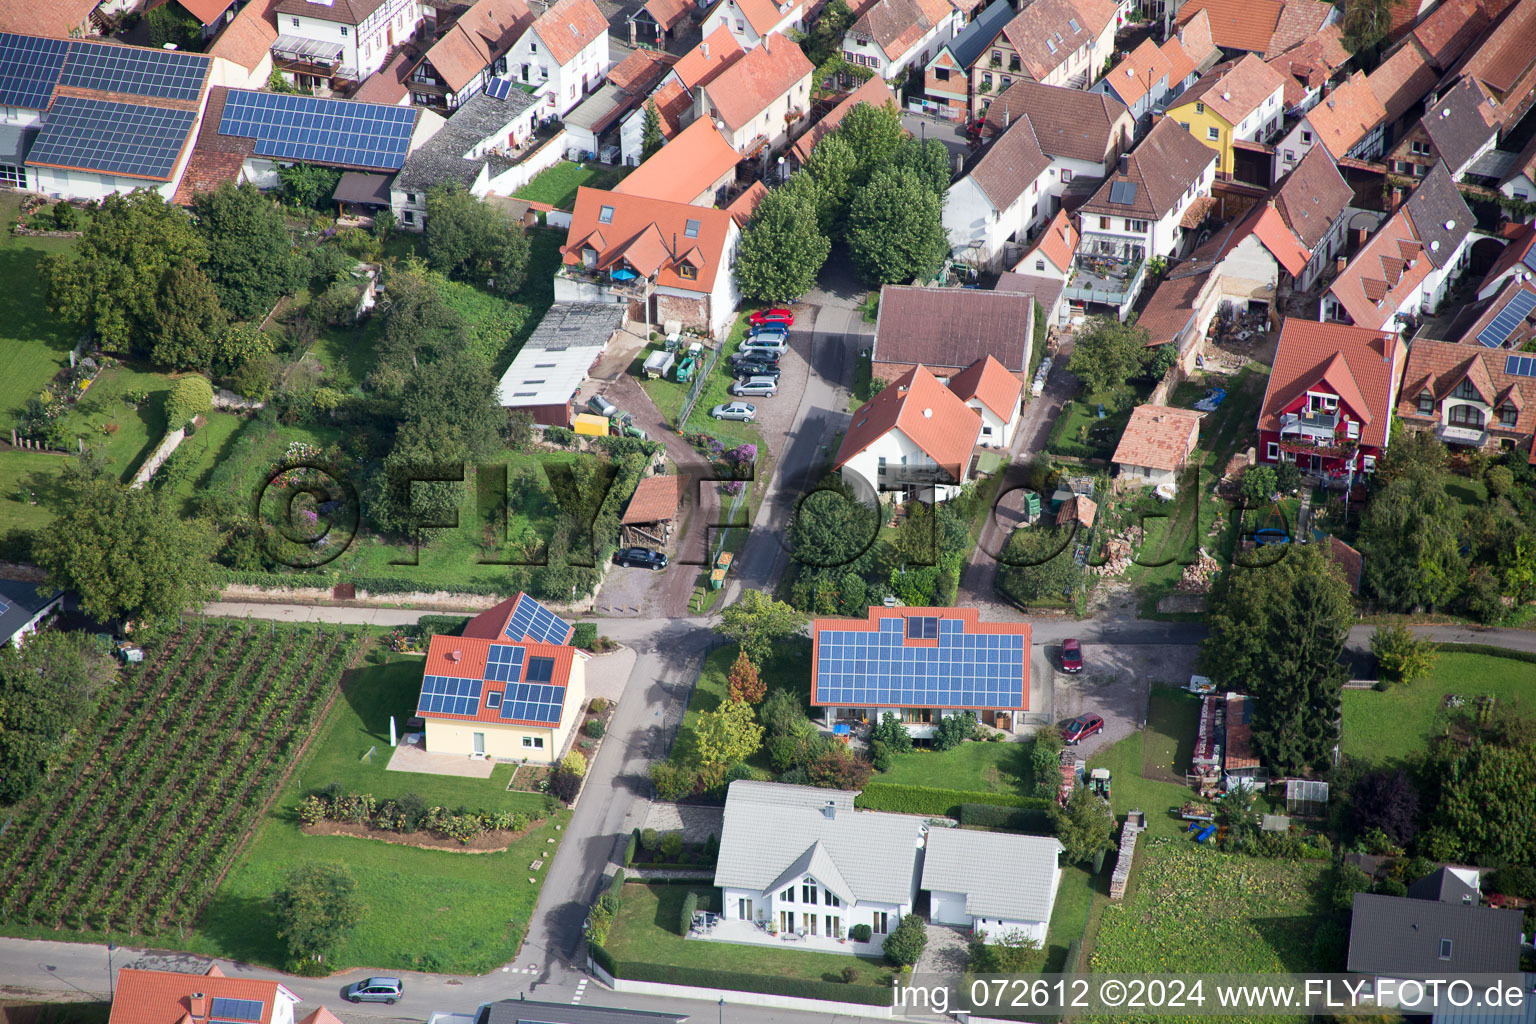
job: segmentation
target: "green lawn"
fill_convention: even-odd
[[[1108,459],[1112,454],[1135,406],[1144,402],[1154,386],[1149,381],[1136,381],[1132,389],[1077,395],[1053,428],[1046,446],[1053,451],[1060,444],[1063,454]],[[1098,408],[1102,403],[1106,414],[1102,420],[1098,415]]]
[[[82,438],[86,446],[102,448],[113,469],[125,483],[165,437],[164,402],[175,379],[168,375],[138,370],[121,364],[103,370],[62,420],[72,436]],[[147,392],[150,398],[135,409],[123,397],[133,391]]]
[[[1163,749],[1171,740],[1153,731],[1157,723],[1149,721],[1146,734],[1136,733],[1094,754],[1087,762],[1088,769],[1103,767],[1110,769],[1112,776],[1112,804],[1115,814],[1122,818],[1130,809],[1140,809],[1146,813],[1149,836],[1181,836],[1185,823],[1169,810],[1175,810],[1195,795],[1188,786],[1145,778],[1142,773],[1146,760],[1145,739],[1150,740],[1155,750]]]
[[[1143,741],[1143,777],[1182,785],[1186,773],[1190,770],[1197,736],[1200,707],[1200,698],[1184,689],[1154,685],[1150,691],[1148,725]]]
[[[334,781],[384,797],[414,790],[431,803],[476,808],[540,809],[542,797],[504,792],[509,769],[499,765],[489,781],[386,771],[389,714],[395,714],[399,726],[414,706],[420,683],[420,657],[395,656],[389,663],[362,668],[343,681],[341,694],[311,748],[208,907],[184,949],[279,967],[284,959],[269,901],[284,872],[298,862],[315,861],[344,863],[356,878],[364,915],[327,964],[333,971],[360,966],[483,974],[513,959],[520,944],[548,867],[569,812],[563,810],[504,852],[477,854],[427,850],[360,838],[304,835],[297,825],[294,808],[307,789]],[[372,764],[360,759],[371,745],[379,749]],[[529,869],[535,858],[546,862],[538,871]]]
[[[745,316],[739,316],[728,334],[714,367],[704,384],[703,389],[688,421],[688,431],[708,433],[728,447],[749,443],[764,446],[762,435],[754,424],[713,419],[709,411],[716,406],[736,400],[728,391],[734,379],[729,372],[729,357],[736,352],[745,337],[749,325]],[[691,384],[682,384],[670,377],[658,380],[643,380],[642,384],[653,402],[669,424],[676,424]],[[762,409],[765,403],[793,401],[793,396],[781,394],[771,398],[755,398],[746,400]],[[656,347],[652,346],[641,352],[636,359],[641,362]]]
[[[968,791],[1030,795],[1031,783],[1030,757],[1033,742],[966,742],[945,752],[922,749],[892,757],[892,768],[878,777],[881,782]]]
[[[210,474],[228,450],[244,422],[238,414],[225,412],[209,412],[204,427],[185,440],[177,450],[177,461],[184,459],[186,468],[173,483],[172,496],[184,511],[188,511],[191,500],[200,494]],[[163,466],[161,473],[167,472]]]
[[[692,763],[698,715],[714,710],[725,701],[728,689],[727,675],[738,654],[736,643],[725,643],[707,655],[672,748],[673,756],[685,763]],[[760,671],[768,692],[778,689],[786,689],[797,695],[809,711],[809,677],[804,667],[810,660],[811,642],[809,637],[797,637],[782,645],[775,656]],[[766,750],[759,750],[746,762],[753,767],[769,770],[770,764]]]
[[[1342,753],[1368,761],[1389,761],[1404,758],[1425,748],[1429,740],[1444,727],[1443,698],[1453,693],[1464,697],[1491,696],[1502,702],[1517,700],[1528,708],[1536,699],[1536,665],[1515,659],[1480,654],[1442,652],[1429,676],[1409,686],[1398,686],[1389,691],[1345,690],[1342,696]]]
[[[213,491],[248,503],[264,484],[275,467],[281,464],[290,445],[295,442],[304,442],[324,449],[338,444],[346,435],[342,429],[322,426],[282,425],[273,420],[257,418],[241,421],[217,452],[217,460],[205,468],[196,485],[198,491]]]
[[[38,269],[44,255],[71,251],[74,240],[12,235],[21,197],[17,192],[0,193],[0,280],[7,282],[7,314],[0,322],[0,413],[8,427],[30,397],[39,393],[59,370],[68,366],[68,354],[76,339],[74,333],[54,319],[45,309],[45,284]]]
[[[862,972],[857,987],[887,987],[891,972],[882,960],[801,949],[771,947],[685,939],[678,931],[682,905],[691,887],[682,885],[647,885],[631,882],[622,888],[622,905],[604,946],[617,961],[668,965],[818,981],[837,981],[844,968],[857,967]],[[700,893],[699,907],[719,910],[719,889],[702,887],[691,890]]]
[[[68,456],[24,451],[8,451],[0,454],[0,537],[14,529],[30,531],[45,525],[54,518],[46,503],[57,487],[62,467],[67,464]]]
[[[542,172],[525,186],[514,193],[515,197],[549,204],[557,209],[570,210],[574,204],[578,188],[583,186],[608,190],[624,177],[630,169],[622,166],[609,166],[594,162],[580,164],[569,161],[561,161]]]

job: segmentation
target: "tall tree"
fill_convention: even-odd
[[[1217,578],[1210,597],[1208,616],[1210,634],[1200,647],[1201,668],[1222,687],[1246,690],[1255,697],[1252,736],[1259,754],[1273,771],[1287,773],[1327,763],[1337,736],[1340,691],[1348,670],[1338,660],[1354,617],[1347,582],[1320,546],[1290,548],[1280,562],[1261,568],[1230,565]]]
[[[127,490],[107,477],[81,482],[63,501],[53,522],[38,533],[32,555],[54,585],[75,590],[86,613],[100,620],[123,619],[154,627],[212,596],[211,562],[214,546],[214,534],[203,520],[181,520],[154,489]]]
[[[842,38],[853,19],[851,10],[846,0],[830,0],[823,7],[802,44],[803,49],[812,65],[819,66],[830,58],[840,55]],[[819,82],[812,85],[819,87]]]
[[[848,138],[834,130],[817,142],[803,169],[804,173],[791,178],[791,184],[803,176],[816,185],[817,219],[822,233],[829,237],[840,237],[845,227],[848,209],[859,174],[860,160]]]
[[[1364,556],[1364,581],[1369,591],[1386,607],[1402,611],[1442,607],[1451,602],[1467,579],[1467,567],[1461,553],[1457,529],[1461,507],[1446,494],[1441,476],[1409,472],[1394,477],[1376,490],[1362,516],[1359,545]]]
[[[847,240],[852,258],[862,277],[871,284],[903,283],[931,276],[943,262],[950,248],[942,222],[940,200],[911,169],[884,168],[876,171],[854,198],[849,214]]]
[[[125,196],[116,193],[105,197],[72,254],[54,254],[44,258],[40,270],[47,285],[47,309],[75,327],[94,332],[108,351],[148,353],[147,327],[157,299],[160,282],[169,269],[181,262],[202,263],[208,250],[183,211],[167,203],[156,191],[140,190]]]
[[[806,617],[787,604],[756,590],[746,590],[735,604],[729,606],[723,611],[720,622],[715,628],[717,632],[737,642],[741,650],[752,663],[760,667],[766,664],[778,643],[786,638],[800,634],[806,625]]]
[[[764,699],[766,688],[757,669],[748,658],[746,652],[740,651],[728,674],[728,689],[729,699],[755,705]]]
[[[1091,394],[1122,386],[1135,376],[1140,368],[1149,335],[1145,328],[1137,326],[1133,320],[1123,323],[1112,317],[1097,316],[1091,318],[1076,335],[1069,370],[1081,381],[1086,392]]]
[[[407,379],[400,400],[401,412],[407,423],[418,422],[440,423],[453,432],[470,459],[486,458],[500,449],[500,430],[505,414],[495,400],[497,380],[483,360],[470,352],[456,351],[444,354],[430,364],[416,366]]]
[[[374,367],[369,374],[368,387],[383,398],[399,399],[416,368],[464,348],[469,338],[468,328],[462,316],[446,303],[435,279],[421,262],[413,260],[389,275],[388,282],[391,306],[385,315]]]
[[[206,370],[211,366],[217,339],[221,336],[225,322],[218,292],[201,270],[189,260],[182,260],[167,270],[160,282],[154,307],[150,310],[147,325],[152,342],[149,355],[154,362],[179,370],[192,368]]]
[[[1064,848],[1064,857],[1068,863],[1079,863],[1090,860],[1099,852],[1113,849],[1113,834],[1115,819],[1108,804],[1082,786],[1075,789],[1065,808],[1052,805],[1051,813],[1057,836]]]
[[[764,732],[763,727],[758,724],[751,708],[743,701],[727,700],[714,710],[699,714],[695,727],[695,734],[701,771],[708,785],[718,783],[731,766],[745,760],[761,748]]]
[[[923,140],[908,138],[896,151],[895,166],[912,170],[942,202],[947,194],[953,175],[953,162],[947,147],[938,138]]]
[[[225,309],[237,320],[259,319],[269,313],[282,296],[297,289],[302,269],[286,231],[283,215],[273,201],[249,182],[237,186],[225,181],[213,192],[195,195],[192,207],[198,232],[207,244],[208,254],[202,268],[218,290]]]
[[[500,211],[468,193],[460,184],[434,186],[428,193],[425,234],[429,267],[450,277],[482,285],[493,281],[495,290],[503,294],[517,291],[525,280],[529,249],[528,240],[520,225],[514,224]]]
[[[290,869],[272,898],[280,924],[278,935],[286,942],[291,958],[298,963],[321,963],[325,956],[337,947],[348,930],[361,920],[362,910],[356,892],[356,882],[345,865],[337,863],[306,863]]]
[[[658,108],[654,97],[647,100],[642,122],[642,160],[647,159],[662,148],[665,142]]]
[[[1438,658],[1438,649],[1435,643],[1427,639],[1419,639],[1409,627],[1398,624],[1377,627],[1370,641],[1371,651],[1377,660],[1380,679],[1386,685],[1411,684],[1429,672]]]
[[[900,111],[893,102],[878,106],[862,103],[850,109],[834,133],[848,143],[859,159],[859,169],[854,181],[855,187],[861,186],[870,179],[877,170],[888,166],[908,136],[902,123]]]
[[[71,731],[90,718],[99,691],[114,675],[114,665],[85,632],[46,631],[29,638],[20,650],[8,644],[0,645],[0,805],[14,804],[30,793],[64,753],[64,743]]]
[[[749,299],[766,303],[790,301],[810,290],[830,250],[830,243],[818,227],[817,189],[814,181],[806,175],[796,175],[787,183],[773,190],[761,201],[741,239],[736,260],[736,278],[743,294]]]

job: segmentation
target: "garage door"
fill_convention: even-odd
[[[935,891],[931,893],[930,912],[932,923],[956,926],[969,926],[972,920],[965,910],[965,895],[960,893],[947,893]]]

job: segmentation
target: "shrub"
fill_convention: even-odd
[[[1371,884],[1371,877],[1359,867],[1346,864],[1338,868],[1332,895],[1334,906],[1343,912],[1352,909],[1355,893],[1369,891]]]
[[[1398,879],[1386,878],[1377,883],[1374,890],[1379,894],[1398,897],[1405,897],[1407,893],[1407,887]]]
[[[872,741],[882,742],[890,754],[895,754],[911,752],[914,747],[910,732],[901,721],[899,716],[890,712],[883,712],[871,733]]]
[[[598,632],[596,623],[588,622],[579,622],[575,625],[572,637],[572,645],[578,648],[590,651],[594,649],[598,638]]]
[[[916,964],[925,949],[927,940],[926,926],[921,917],[915,914],[908,914],[900,919],[896,927],[887,937],[883,946],[884,955],[889,962],[897,966],[908,966]]]
[[[651,763],[649,774],[655,790],[656,797],[664,801],[675,801],[693,795],[699,788],[699,774],[696,769],[669,761],[659,761]],[[646,850],[655,850],[654,841]]]
[[[871,926],[866,924],[855,924],[849,930],[849,935],[850,939],[856,942],[866,942],[870,941],[872,934]]]
[[[850,967],[845,967],[840,973],[839,977],[844,984],[853,984],[857,982],[860,976],[860,972],[856,968]]]
[[[75,209],[67,202],[59,202],[51,209],[51,217],[55,229],[61,231],[73,231],[77,225],[77,215]]]
[[[1526,898],[1536,898],[1536,870],[1526,865],[1508,865],[1497,870],[1490,880],[1489,890],[1505,895]]]
[[[545,429],[544,437],[547,442],[562,447],[570,447],[575,441],[575,433],[568,427],[552,426]]]
[[[197,374],[189,374],[176,380],[165,402],[167,430],[177,430],[196,416],[206,412],[212,407],[213,396],[212,387],[207,378]]]
[[[626,845],[624,860],[625,866],[632,866],[634,862],[639,842],[639,830],[635,829],[631,834]]]
[[[589,706],[590,711],[596,714],[600,714],[606,711],[609,706],[609,700],[600,697],[594,698],[590,701]]]
[[[964,803],[959,806],[959,820],[963,825],[985,828],[1008,830],[1043,835],[1053,834],[1053,823],[1049,812],[1043,809],[1006,807],[994,805],[973,803]]]
[[[683,845],[682,833],[676,832],[668,832],[660,839],[659,849],[663,857],[670,861],[677,860],[682,851]]]
[[[961,714],[947,716],[941,719],[933,734],[932,743],[935,750],[942,751],[951,749],[958,746],[973,735],[977,721],[974,713],[968,711]]]
[[[585,776],[587,769],[587,760],[579,751],[571,751],[560,762],[560,771],[568,773],[580,778]]]
[[[694,915],[698,908],[698,893],[690,890],[686,895],[682,904],[679,917],[679,934],[686,936],[691,928]]]
[[[621,868],[615,870],[614,874],[610,878],[606,890],[617,898],[621,896],[622,888],[626,880],[626,872]]]
[[[591,719],[584,725],[584,731],[587,736],[593,738],[599,738],[603,736],[605,731],[603,722],[598,719]]]
[[[718,856],[719,840],[716,834],[711,832],[707,837],[703,847],[703,852],[706,859],[711,862],[715,861]]]
[[[658,849],[660,838],[655,829],[648,828],[641,831],[640,841],[641,847],[648,853],[653,853]]]
[[[551,793],[560,800],[569,803],[575,800],[580,791],[582,782],[582,776],[566,770],[562,761],[562,766],[551,775],[549,781]],[[580,757],[579,753],[574,751],[566,758],[575,757]]]

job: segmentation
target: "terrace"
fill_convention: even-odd
[[[1144,282],[1146,261],[1137,251],[1126,255],[1093,254],[1081,251],[1074,261],[1065,292],[1067,299],[1118,306],[1127,305],[1138,295]]]
[[[1315,440],[1332,441],[1339,418],[1337,412],[1319,411],[1314,412],[1283,414],[1281,418],[1281,436],[1294,435]]]
[[[562,264],[557,269],[555,276],[569,280],[599,286],[610,294],[627,298],[637,301],[646,301],[649,293],[649,283],[646,279],[636,276],[625,278],[615,276],[615,272],[595,270],[576,265]]]

